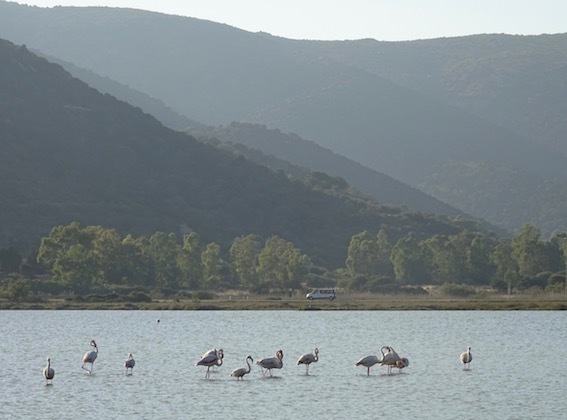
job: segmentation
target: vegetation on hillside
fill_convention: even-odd
[[[215,125],[238,120],[262,123],[315,142],[364,165],[425,191],[472,216],[480,208],[490,223],[501,223],[512,232],[526,223],[536,224],[548,238],[556,231],[567,229],[561,189],[566,176],[565,141],[565,79],[566,35],[519,36],[489,35],[391,43],[368,40],[337,42],[297,41],[248,32],[207,21],[126,9],[62,7],[47,9],[0,1],[0,35],[128,85],[158,99],[184,117]],[[517,192],[515,199],[527,206],[510,206],[505,193],[514,187],[487,172],[477,171],[474,179],[464,179],[459,191],[443,181],[452,179],[447,164],[483,165],[517,172],[538,190],[548,191],[543,198],[533,190]],[[495,200],[467,185],[490,183]],[[358,183],[348,182],[360,189]]]
[[[252,233],[265,240],[273,234],[292,242],[318,264],[334,267],[344,259],[345,246],[352,234],[362,230],[383,227],[395,239],[413,230],[420,238],[436,233],[452,235],[465,227],[478,229],[464,220],[406,211],[348,194],[347,183],[325,185],[324,175],[306,177],[304,181],[253,163],[246,159],[166,128],[151,116],[109,95],[103,95],[67,73],[60,67],[6,41],[0,41],[0,129],[2,154],[9,157],[0,168],[0,214],[4,215],[0,229],[0,246],[12,245],[24,250],[37,243],[52,227],[76,221],[84,225],[99,225],[117,229],[120,234],[149,235],[157,231],[181,234],[198,231],[204,240],[226,247],[235,237]]]

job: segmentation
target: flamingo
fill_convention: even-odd
[[[125,362],[126,374],[128,374],[128,369],[130,369],[130,374],[134,373],[133,372],[133,369],[135,365],[135,361],[131,352],[128,354],[128,358]]]
[[[309,365],[314,362],[318,362],[319,358],[319,356],[318,358],[319,352],[318,348],[315,348],[313,354],[309,353],[304,354],[298,359],[297,364],[297,365],[301,364],[305,364],[306,368],[306,375],[309,375]]]
[[[265,369],[269,371],[271,378],[272,374],[272,369],[281,369],[283,366],[283,357],[284,355],[281,349],[276,352],[275,357],[265,358],[258,361],[256,363],[261,366],[262,371],[262,375],[265,376]]]
[[[92,370],[94,366],[94,363],[98,355],[98,348],[96,343],[95,340],[91,340],[90,345],[94,347],[94,350],[89,351],[84,355],[82,369],[86,370],[90,373],[92,373]],[[85,369],[85,364],[87,364],[88,363],[92,364],[91,365],[91,369],[90,370],[86,368]]]
[[[367,368],[367,376],[371,375],[370,374],[370,368],[374,365],[380,362],[380,359],[375,355],[371,355],[364,357],[359,360],[355,363],[355,366],[359,366],[361,365]]]
[[[54,377],[55,373],[54,369],[50,367],[50,359],[48,356],[47,361],[47,365],[43,370],[43,375],[46,380],[46,385],[52,385],[52,381]]]
[[[210,376],[210,366],[221,366],[223,362],[224,354],[222,349],[218,349],[220,350],[210,351],[206,352],[201,359],[194,366],[207,366],[207,370],[205,376],[207,380]]]
[[[250,373],[251,369],[251,364],[249,364],[254,362],[253,358],[249,355],[248,355],[245,360],[247,367],[243,367],[235,369],[236,370],[231,371],[229,375],[233,377],[236,377],[237,380],[241,379],[242,380],[246,374]]]
[[[399,360],[401,359],[391,346],[385,346],[380,349],[383,355],[383,356],[380,362],[380,366],[384,366],[384,365],[388,366],[388,374],[391,374],[392,370],[392,367],[396,366]],[[383,349],[384,351],[385,348],[388,352],[384,353]]]
[[[468,346],[466,351],[464,352],[460,355],[460,360],[462,364],[463,362],[464,368],[465,370],[470,368],[470,363],[472,360],[471,348],[472,347]]]
[[[409,366],[409,360],[406,358],[401,358],[396,362],[397,363],[393,366],[398,368],[400,373],[402,372],[402,369],[408,366]]]

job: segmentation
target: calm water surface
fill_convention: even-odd
[[[184,418],[285,419],[305,418],[326,419],[429,419],[564,419],[567,414],[567,312],[411,311],[339,311],[335,312],[257,311],[0,311],[0,418],[107,419],[180,419]],[[389,344],[411,364],[403,373],[386,374],[386,368],[374,366],[368,378],[365,368],[353,366],[363,356],[379,353],[379,347]],[[263,378],[258,365],[242,382],[228,376],[231,370],[245,365],[244,359],[249,353],[255,360],[272,356],[278,348],[284,351],[284,367],[271,378]],[[208,380],[204,378],[206,368],[193,366],[203,352],[214,347],[224,349],[225,359]],[[80,368],[91,339],[97,340],[100,352],[91,376]],[[297,357],[316,348],[320,348],[320,361],[312,365],[308,377],[304,367],[296,365]],[[46,386],[41,373],[47,357],[51,358],[56,375],[52,386]],[[470,370],[463,370],[458,357],[469,344],[472,348],[473,360]],[[123,364],[129,351],[135,355],[136,366],[132,375],[126,377]]]

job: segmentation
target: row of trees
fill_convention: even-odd
[[[82,227],[76,222],[69,225],[55,227],[48,236],[42,239],[37,258],[53,275],[53,280],[77,290],[84,290],[94,286],[114,285],[139,286],[146,288],[177,289],[181,288],[195,290],[201,289],[238,288],[260,291],[276,288],[283,289],[299,287],[311,264],[310,259],[291,243],[277,236],[271,236],[262,244],[255,235],[236,238],[226,256],[217,243],[202,244],[198,234],[193,232],[183,236],[181,244],[175,234],[158,232],[149,237],[142,236],[135,238],[129,234],[122,239],[116,230],[95,226]]]
[[[477,285],[490,285],[499,289],[539,286],[543,287],[563,282],[567,238],[565,234],[557,235],[547,242],[542,240],[540,230],[530,225],[524,225],[511,240],[492,238],[482,234],[463,231],[456,235],[445,236],[437,235],[421,240],[410,234],[393,244],[389,242],[386,232],[381,229],[375,237],[367,231],[353,236],[349,245],[346,266],[351,276],[362,276],[372,280],[377,277],[394,278],[399,282],[410,284],[420,284],[465,283]]]
[[[83,227],[75,222],[65,226],[57,226],[43,239],[36,255],[23,260],[13,248],[0,250],[0,267],[4,272],[44,270],[50,275],[52,281],[68,289],[83,292],[95,287],[120,286],[140,287],[145,289],[196,290],[240,289],[261,292],[276,289],[299,288],[305,281],[311,286],[329,286],[338,281],[339,285],[358,290],[377,290],[377,286],[394,283],[400,285],[463,283],[475,285],[490,285],[498,289],[563,286],[567,235],[557,235],[547,242],[542,240],[540,230],[526,224],[512,239],[498,239],[477,233],[464,231],[453,236],[437,235],[420,240],[410,233],[392,244],[383,229],[373,236],[368,230],[352,236],[347,252],[346,267],[332,273],[320,267],[314,267],[309,258],[290,242],[274,235],[263,241],[253,234],[236,238],[228,250],[224,250],[216,243],[202,243],[198,233],[185,234],[180,242],[175,234],[158,232],[149,237],[120,236],[116,230],[95,226]]]

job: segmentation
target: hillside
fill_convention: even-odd
[[[272,163],[279,168],[299,177],[305,176],[308,171],[317,171],[344,178],[352,186],[372,197],[379,203],[400,207],[405,207],[412,210],[439,214],[467,216],[462,212],[412,187],[381,173],[370,169],[318,145],[314,142],[307,141],[294,134],[288,134],[256,124],[233,123],[227,126],[210,127],[206,129],[196,130],[190,130],[191,133],[217,139],[226,143],[242,144],[250,148],[262,151],[265,155],[277,157],[295,166],[290,168],[277,163]],[[305,169],[301,172],[297,167]]]
[[[567,34],[532,36],[520,36],[487,34],[473,36],[391,43],[367,40],[340,42],[299,43],[295,46],[304,53],[325,55],[337,61],[391,80],[400,85],[429,95],[529,138],[542,145],[567,155],[567,144],[563,140],[567,134],[567,121],[564,117],[567,106]]]
[[[565,36],[515,37],[499,35],[394,43],[367,40],[343,42],[292,41],[260,33],[255,34],[211,22],[128,9],[59,7],[47,9],[0,2],[0,35],[78,65],[152,96],[189,119],[215,125],[239,121],[257,123],[292,133],[379,172],[417,188],[465,212],[513,230],[526,223],[532,223],[548,234],[553,230],[567,230],[567,214],[562,211],[567,162],[563,148],[565,133]],[[519,174],[516,180],[492,175],[500,171]],[[520,179],[526,180],[512,201],[508,200]],[[456,166],[481,168],[474,171],[452,171]],[[469,186],[485,185],[494,195]],[[518,208],[510,202],[526,203]]]
[[[377,204],[316,191],[280,172],[276,172],[197,141],[188,135],[166,128],[154,118],[136,108],[109,95],[104,95],[69,74],[59,66],[3,39],[0,43],[0,145],[2,156],[8,156],[0,167],[0,215],[3,222],[0,228],[0,245],[33,246],[56,225],[77,221],[85,225],[99,225],[116,228],[122,233],[149,234],[158,231],[182,233],[192,230],[200,234],[204,241],[215,241],[226,247],[236,236],[252,233],[265,237],[276,234],[292,242],[320,264],[335,267],[344,263],[347,245],[352,235],[366,229],[374,232],[384,227],[394,239],[411,231],[421,236],[442,233],[457,233],[462,227],[443,218],[381,207]]]

